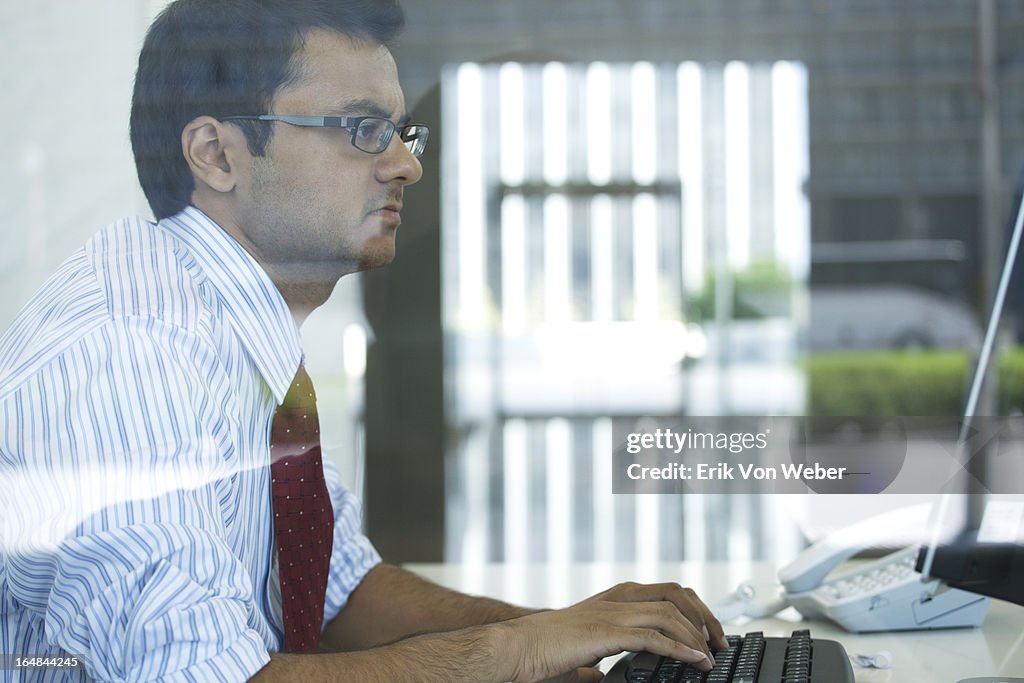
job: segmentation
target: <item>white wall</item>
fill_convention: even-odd
[[[5,57],[0,63],[0,128],[4,133],[5,163],[0,164],[0,290],[0,328],[6,327],[26,300],[53,269],[100,226],[130,213],[150,215],[136,178],[128,137],[128,116],[135,63],[146,27],[163,2],[144,0],[92,0],[83,3],[64,0],[36,0],[30,3],[6,3],[0,6],[0,44],[5,45]]]

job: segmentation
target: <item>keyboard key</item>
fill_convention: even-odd
[[[852,669],[845,651],[840,644],[833,641],[812,639],[809,631],[805,629],[793,632],[789,638],[766,638],[759,631],[742,636],[727,636],[729,648],[713,652],[715,665],[711,673],[705,673],[684,662],[648,654],[635,654],[617,663],[605,680],[609,683],[755,683],[760,680],[775,683],[854,683]]]

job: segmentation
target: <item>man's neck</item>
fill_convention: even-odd
[[[344,264],[324,261],[320,262],[285,263],[268,259],[239,226],[226,214],[215,206],[202,206],[200,202],[194,202],[195,206],[209,217],[242,247],[263,269],[274,284],[288,307],[298,328],[311,312],[327,301],[341,277],[358,268],[346,268]]]
[[[323,281],[296,282],[293,278],[275,272],[265,264],[261,263],[274,283],[289,309],[298,328],[300,327],[310,313],[328,300],[338,279],[329,282]]]

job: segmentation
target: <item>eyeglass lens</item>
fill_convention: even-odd
[[[371,117],[362,120],[354,132],[353,143],[359,149],[374,154],[382,152],[386,149],[396,129],[395,123],[387,119]],[[401,140],[406,147],[414,156],[419,157],[425,150],[428,134],[427,126],[413,124],[403,127],[400,133]]]
[[[353,142],[357,148],[372,153],[379,153],[386,148],[394,131],[394,124],[387,119],[367,118],[361,121],[356,129]]]
[[[425,125],[407,125],[401,132],[401,139],[409,151],[417,158],[421,156],[425,150],[428,140],[429,130]]]

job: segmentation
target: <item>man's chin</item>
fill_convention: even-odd
[[[390,264],[394,259],[396,250],[393,236],[373,238],[367,242],[361,252],[359,262],[359,269],[362,270],[377,268]]]

